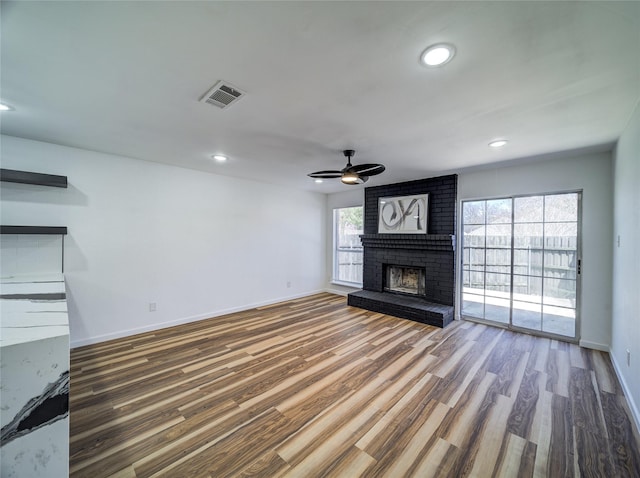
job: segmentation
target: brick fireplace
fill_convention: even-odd
[[[364,249],[363,290],[349,294],[347,304],[436,326],[443,327],[453,320],[455,293],[455,232],[457,181],[457,175],[440,177],[369,188],[365,188],[365,208],[364,233],[361,238]],[[429,193],[426,234],[378,234],[378,211],[380,198],[417,195]]]

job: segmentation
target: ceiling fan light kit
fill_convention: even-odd
[[[350,185],[362,184],[368,181],[369,177],[384,172],[385,166],[381,164],[376,164],[372,163],[368,164],[352,165],[351,160],[355,153],[355,150],[344,150],[343,153],[347,160],[347,165],[341,170],[333,170],[319,171],[308,174],[309,177],[326,179],[333,178],[340,178],[342,183]]]
[[[341,182],[345,184],[358,184],[360,178],[354,173],[345,173],[341,178]]]

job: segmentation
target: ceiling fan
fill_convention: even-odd
[[[319,171],[308,174],[309,177],[316,178],[340,178],[343,183],[352,185],[365,183],[369,178],[369,176],[377,175],[385,171],[385,166],[381,164],[369,164],[351,165],[351,158],[355,155],[355,150],[344,150],[343,153],[347,160],[347,165],[341,170],[333,170]]]

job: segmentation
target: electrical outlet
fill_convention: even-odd
[[[150,303],[148,305],[149,312],[155,312],[157,308],[157,304],[154,302]]]
[[[627,349],[626,352],[626,357],[627,365],[630,366],[631,353],[629,349]]]
[[[289,288],[291,287],[291,282],[289,281],[286,282],[286,287]]]
[[[619,249],[620,245],[621,239],[619,234],[617,237],[617,246]]]

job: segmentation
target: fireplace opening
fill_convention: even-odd
[[[425,272],[424,268],[408,267],[391,265],[387,265],[386,268],[384,291],[403,294],[425,296]]]

